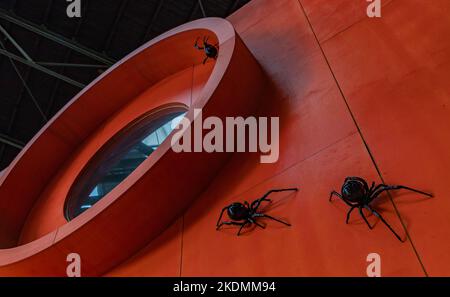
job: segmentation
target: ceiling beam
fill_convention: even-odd
[[[3,134],[0,134],[0,142],[6,145],[8,145],[12,147],[16,148],[20,150],[24,148],[25,144],[24,143],[20,141]]]
[[[3,55],[9,58],[26,65],[54,77],[80,88],[84,88],[86,86],[85,85],[70,78],[66,76],[60,74],[47,68],[35,63],[36,62],[31,62],[23,58],[9,52],[3,49],[0,49],[0,55]]]
[[[162,8],[164,4],[164,0],[159,0],[159,1],[156,8],[153,13],[146,31],[144,35],[143,42],[144,43],[148,41],[150,37],[151,32],[155,21],[158,16],[160,11]]]
[[[227,17],[233,13],[237,8],[240,1],[241,0],[234,0],[232,3],[232,4],[227,12]]]
[[[11,65],[19,78],[23,85],[23,86],[29,95],[35,106],[46,123],[48,120],[41,107],[39,103],[36,99],[28,85],[26,79],[19,70],[12,57],[8,57],[11,64]],[[0,41],[0,46],[2,51],[6,51],[6,47],[2,41]],[[24,61],[29,61],[27,62],[32,63],[34,62],[30,61],[24,59]]]
[[[61,80],[57,80],[53,88],[49,101],[46,112],[46,115],[49,116],[51,115],[56,99],[58,93],[61,85]],[[76,28],[72,35],[75,39],[77,37],[82,27],[83,23],[83,18],[79,18]],[[64,56],[63,63],[68,63],[70,60],[72,53],[71,49],[67,49],[65,54]],[[89,2],[87,2],[83,7],[83,16],[87,13]],[[66,68],[62,68],[62,74],[64,74]]]
[[[6,132],[7,135],[10,135],[14,126],[15,121],[20,108],[22,102],[25,96],[26,92],[25,88],[22,88],[18,97],[14,105],[14,107],[11,113],[8,124]],[[35,53],[39,47],[43,39],[36,35],[35,38],[35,42],[32,48],[32,53]],[[32,68],[30,67],[26,67],[24,73],[23,77],[26,83],[30,76]],[[0,162],[4,161],[3,160],[7,145],[3,144],[0,149]],[[47,20],[50,12],[48,8],[44,20]],[[8,25],[8,29],[11,29],[12,25],[10,22]],[[56,81],[59,82],[59,80]],[[49,0],[52,1],[54,0]]]
[[[203,17],[206,18],[207,16],[205,8],[203,5],[202,0],[198,0],[198,3],[202,13]]]
[[[106,65],[85,64],[75,63],[71,63],[51,62],[36,62],[36,64],[43,66],[56,67],[60,67],[79,68],[88,68],[101,69],[105,69],[109,67]]]
[[[199,7],[199,2],[197,1],[195,1],[190,12],[187,20],[185,21],[187,22],[191,21],[193,18]]]
[[[116,61],[104,55],[86,47],[79,44],[56,33],[50,31],[38,25],[34,24],[19,17],[8,12],[3,9],[0,9],[0,19],[7,21],[30,31],[71,49],[79,53],[98,61],[110,66],[114,64]]]
[[[122,0],[117,12],[116,15],[114,22],[112,26],[109,30],[110,31],[103,47],[105,53],[108,49],[109,49],[114,37],[116,33],[116,29],[121,19],[128,4],[128,0]]]
[[[22,102],[24,97],[27,92],[23,87],[14,105],[14,108],[11,114],[7,128],[7,134],[9,135],[12,130]],[[46,23],[49,19],[54,0],[49,0],[47,8],[44,15],[42,23]],[[37,52],[43,39],[36,35],[35,38],[35,42],[32,48],[32,53]],[[24,72],[23,78],[27,84],[30,76],[31,71],[32,67],[27,67]],[[3,161],[4,153],[5,153],[6,145],[3,145],[0,150],[0,162]],[[10,10],[13,10],[14,4],[13,2]],[[9,29],[11,29],[12,24],[9,22]],[[60,79],[55,82],[60,82]]]
[[[22,55],[25,58],[29,61],[33,61],[32,59],[26,52],[16,41],[8,32],[4,27],[0,25],[0,32],[4,34],[5,36],[12,44]]]

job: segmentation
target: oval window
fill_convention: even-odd
[[[186,109],[179,107],[174,108],[173,107],[157,111],[140,118],[123,129],[115,136],[103,147],[95,155],[77,178],[69,192],[65,205],[65,217],[69,221],[75,218],[91,207],[104,197],[123,181],[157,149],[169,135],[172,131],[174,126],[180,122],[186,113]]]

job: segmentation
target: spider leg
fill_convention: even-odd
[[[293,191],[298,191],[298,188],[288,188],[284,189],[273,189],[267,192],[261,199],[264,199],[271,194],[275,192]]]
[[[271,202],[271,200],[266,198],[269,196],[269,195],[275,192],[294,191],[298,191],[298,188],[289,188],[285,189],[273,189],[269,191],[264,195],[260,198],[252,202],[251,207],[253,210],[257,210],[261,203],[262,202],[264,201]]]
[[[390,186],[386,186],[389,188],[386,190],[394,189],[392,190],[403,189],[408,190],[414,192],[430,197],[433,197],[433,194],[428,193],[415,189],[406,186],[398,185],[394,185]]]
[[[199,50],[204,50],[204,48],[198,45],[198,42],[199,38],[198,36],[194,45],[195,48]]]
[[[363,212],[362,207],[359,207],[359,212],[362,217],[368,226],[370,230],[371,229],[372,230],[373,228],[369,223]]]
[[[263,214],[259,214],[260,217],[264,217],[270,219],[271,219],[278,222],[283,224],[287,226],[291,226],[292,225],[288,223],[281,220],[275,218],[269,215]]]
[[[385,190],[381,189],[387,186],[383,184],[380,184],[375,187],[371,187],[370,192],[369,190],[370,194],[370,195],[374,195],[376,193],[380,191],[380,193]],[[378,193],[377,196],[379,195]]]
[[[332,200],[333,196],[336,196],[342,199],[342,198],[341,194],[337,193],[339,192],[333,191],[330,193],[329,202],[333,201]]]
[[[264,201],[269,202],[269,203],[273,201],[270,199],[265,198],[261,198],[259,199],[258,199],[252,202],[249,208],[255,211],[259,208],[260,204]]]
[[[232,225],[241,226],[247,223],[241,223],[229,221],[225,221],[227,222],[222,222],[217,226],[216,230],[218,230],[224,225]]]
[[[257,222],[255,222],[257,221],[250,218],[248,220],[252,223],[263,229],[265,229],[265,226],[262,225]]]
[[[350,216],[352,212],[356,207],[352,206],[354,207],[351,207],[347,214],[346,220],[346,224],[348,224],[350,217]]]
[[[371,195],[371,201],[378,197],[382,192],[391,190],[395,190],[404,189],[414,192],[430,197],[433,197],[433,195],[429,193],[424,192],[419,190],[404,186],[400,185],[391,185],[379,184],[374,190]]]
[[[372,182],[372,184],[369,190],[370,193],[372,193],[375,187],[375,182]]]
[[[221,212],[218,220],[216,224],[217,229],[219,229],[221,225],[219,226],[220,223],[224,212],[226,210],[230,207],[230,205],[225,207],[224,207]]]
[[[373,209],[369,206],[365,207],[369,210],[384,223],[397,238],[397,239],[403,243],[406,241],[401,239],[401,238],[387,222],[377,211]]]
[[[242,229],[250,222],[247,221],[243,223],[242,223],[240,228],[237,234],[237,236],[240,236]]]
[[[333,196],[337,196],[339,198],[345,203],[349,206],[352,207],[356,206],[352,204],[345,200],[342,196],[342,195],[335,191],[332,191],[330,195],[329,201],[331,202]]]

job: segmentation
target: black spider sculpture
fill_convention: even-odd
[[[290,224],[270,216],[262,213],[258,213],[257,210],[263,201],[272,202],[272,200],[266,198],[271,194],[275,192],[292,191],[298,191],[298,188],[289,188],[287,189],[275,189],[268,191],[265,195],[249,204],[246,200],[244,204],[237,202],[231,204],[227,206],[222,209],[221,213],[216,225],[216,230],[218,230],[224,225],[234,225],[241,226],[237,234],[239,236],[242,230],[246,225],[250,224],[254,224],[265,230],[265,227],[257,222],[256,219],[262,217],[274,220],[288,226],[292,226]],[[221,219],[226,209],[228,216],[231,220],[231,221],[222,222]]]
[[[205,37],[207,36],[203,37],[203,46],[198,45],[198,42],[200,38],[197,38],[194,46],[196,49],[204,51],[206,55],[205,59],[203,60],[203,64],[205,64],[209,58],[216,60],[218,56],[219,47],[218,44],[213,45],[208,43],[209,37]]]
[[[371,207],[370,203],[384,191],[393,190],[404,189],[408,190],[431,197],[434,195],[427,193],[401,185],[388,185],[382,184],[375,186],[374,181],[370,188],[365,180],[359,177],[347,177],[341,189],[341,194],[335,191],[331,192],[329,200],[331,202],[333,194],[343,200],[350,208],[347,214],[346,223],[347,225],[352,211],[356,208],[358,208],[360,214],[370,229],[374,228],[369,223],[363,212],[363,208],[367,209],[382,221],[401,242],[405,242],[400,237],[378,212]]]

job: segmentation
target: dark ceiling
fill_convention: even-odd
[[[22,148],[56,112],[64,106],[74,95],[111,65],[147,41],[172,28],[204,16],[226,17],[251,0],[81,0],[82,18],[68,18],[66,10],[70,3],[65,0],[0,0],[0,171],[8,166]]]

